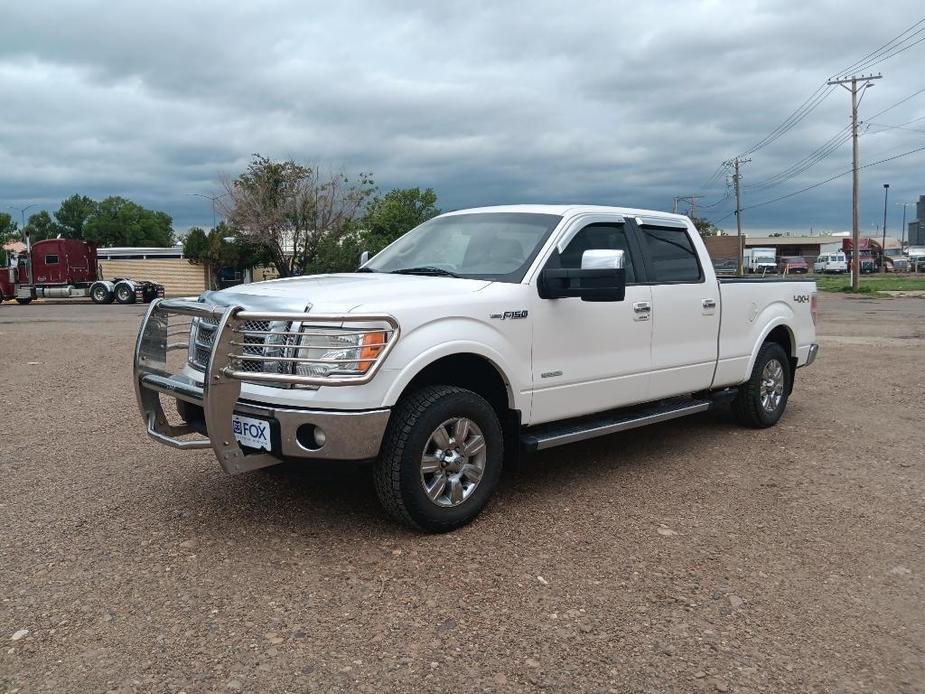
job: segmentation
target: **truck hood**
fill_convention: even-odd
[[[206,292],[200,297],[203,301],[224,306],[237,304],[255,310],[303,311],[310,305],[312,311],[320,313],[349,311],[360,305],[372,303],[383,305],[413,303],[416,298],[423,302],[437,295],[443,299],[471,294],[487,287],[491,282],[483,280],[413,275],[399,275],[380,273],[347,273],[293,277],[235,286],[223,290]]]

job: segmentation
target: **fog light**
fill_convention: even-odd
[[[323,430],[311,423],[306,423],[299,426],[296,432],[296,438],[300,446],[305,449],[311,451],[316,451],[322,448],[326,441],[326,435]]]

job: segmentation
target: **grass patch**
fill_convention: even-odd
[[[886,291],[925,291],[925,276],[908,275],[901,275],[889,276],[880,275],[876,276],[861,276],[859,293],[872,293]],[[836,275],[822,275],[814,277],[819,289],[823,291],[838,292],[852,292],[850,276]]]

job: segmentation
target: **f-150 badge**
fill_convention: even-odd
[[[528,310],[519,310],[517,311],[506,311],[502,313],[498,313],[490,314],[490,319],[507,320],[513,320],[524,319],[528,317]]]

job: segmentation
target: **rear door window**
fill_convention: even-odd
[[[703,277],[696,250],[686,230],[678,228],[643,225],[640,229],[643,241],[647,250],[651,268],[654,273],[654,280],[658,283],[691,283],[700,282]]]

